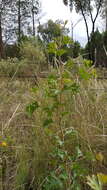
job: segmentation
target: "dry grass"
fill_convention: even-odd
[[[100,152],[104,155],[103,163],[94,162],[85,163],[90,167],[90,171],[95,172],[95,173],[100,172],[107,173],[107,148],[106,150],[107,144],[107,86],[106,81],[102,81],[92,80],[86,84],[80,84],[81,88],[80,92],[72,96],[64,94],[61,101],[66,102],[66,106],[64,106],[63,111],[69,110],[69,114],[67,115],[60,121],[60,109],[55,113],[53,114],[54,124],[52,124],[51,129],[43,128],[43,121],[46,116],[43,110],[39,108],[31,117],[27,115],[26,110],[26,105],[36,99],[43,107],[50,103],[51,105],[51,101],[45,98],[43,90],[47,84],[44,79],[39,81],[39,91],[36,93],[32,93],[32,82],[28,81],[29,80],[24,81],[15,79],[13,80],[1,79],[0,84],[0,142],[4,141],[7,143],[7,147],[1,147],[0,153],[1,165],[0,176],[1,174],[1,190],[27,190],[33,187],[38,190],[41,190],[47,176],[52,169],[58,170],[58,160],[54,163],[55,160],[52,162],[49,155],[52,151],[55,145],[53,137],[57,135],[62,138],[63,135],[65,143],[65,149],[72,155],[74,152],[77,145],[81,146],[81,151],[85,152],[90,151],[95,155]],[[69,129],[75,129],[78,133],[75,139],[68,137],[66,139],[65,132]]]

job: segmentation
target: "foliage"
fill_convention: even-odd
[[[43,67],[41,66],[45,65],[46,61],[45,55],[43,49],[39,43],[40,42],[36,39],[32,38],[33,39],[30,39],[26,41],[22,42],[21,46],[20,47],[20,52],[22,56],[22,58],[26,59],[26,61],[30,64],[35,64],[40,67]]]
[[[42,130],[44,131],[44,135],[46,136],[50,143],[50,148],[47,154],[47,164],[51,170],[47,171],[45,180],[43,180],[42,188],[45,190],[58,190],[67,189],[81,190],[85,182],[85,178],[89,172],[89,170],[85,164],[87,162],[87,158],[90,160],[94,159],[89,156],[86,157],[84,150],[81,149],[82,142],[79,141],[79,135],[78,130],[70,126],[69,121],[71,113],[71,107],[68,108],[69,102],[71,101],[73,106],[73,97],[77,95],[80,90],[80,86],[78,82],[72,76],[73,67],[75,67],[75,63],[74,65],[69,59],[67,65],[61,65],[61,57],[64,53],[61,48],[61,54],[59,54],[59,49],[60,51],[61,45],[59,48],[58,44],[61,44],[59,39],[54,39],[57,41],[49,44],[49,51],[59,56],[57,63],[59,65],[57,74],[52,73],[46,78],[45,83],[42,88],[43,89],[38,88],[34,91],[35,95],[42,94],[43,99],[41,97],[37,103],[37,99],[35,99],[36,103],[36,107],[34,102],[27,106],[27,112],[31,115],[37,114],[35,115],[40,117]],[[84,59],[84,64],[76,68],[76,72],[75,74],[85,80],[89,80],[92,76],[92,70],[87,72],[88,69],[90,69],[90,61]],[[66,43],[69,42],[69,38],[65,38],[61,40],[62,44],[66,41]],[[69,144],[71,145],[71,149],[68,148]],[[40,111],[41,115],[37,115]],[[82,69],[82,74],[80,73]]]
[[[49,20],[46,24],[42,25],[39,26],[38,29],[40,39],[42,40],[45,45],[46,48],[55,48],[55,46],[58,46],[57,48],[59,48],[59,54],[55,56],[61,56],[62,53],[62,60],[65,61],[67,60],[69,56],[74,58],[78,56],[81,51],[81,47],[79,43],[80,42],[75,41],[74,43],[73,41],[68,35],[68,29],[66,27],[67,21],[65,21],[65,23],[60,22],[62,21],[56,21],[55,23],[51,20]],[[46,54],[50,62],[52,62],[53,58],[53,51],[48,52],[47,51]],[[55,44],[57,40],[57,44],[55,45]],[[62,49],[61,47],[62,45]]]
[[[40,99],[38,103],[35,103],[40,106],[34,106],[33,107],[34,103],[32,103],[28,106],[27,107],[27,112],[30,114],[34,114],[34,109],[37,116],[38,110],[38,108],[41,114],[41,127],[43,128],[44,134],[45,135],[46,135],[49,140],[51,145],[51,149],[48,153],[47,156],[48,160],[47,161],[50,166],[50,170],[47,174],[46,180],[44,181],[43,186],[42,188],[47,190],[48,188],[49,190],[56,189],[61,189],[71,188],[76,189],[76,188],[80,189],[82,180],[84,179],[84,177],[87,173],[86,169],[84,169],[83,154],[80,148],[77,140],[78,138],[78,131],[69,126],[68,119],[70,116],[70,110],[68,110],[68,107],[69,101],[72,101],[74,95],[78,93],[80,88],[78,83],[71,79],[71,75],[66,76],[66,71],[67,67],[61,67],[63,68],[59,68],[59,77],[53,74],[49,75],[45,82],[44,86],[42,88],[42,92],[40,92],[40,94],[42,94],[43,99]],[[69,143],[72,142],[71,147],[73,142],[74,143],[74,147],[72,147],[71,152],[68,148],[68,140],[69,138]],[[39,89],[35,92],[39,93]],[[80,156],[81,158],[81,163],[79,160]],[[28,107],[30,108],[32,109],[28,109]]]
[[[91,33],[90,41],[90,45],[91,51],[90,51],[93,62],[93,64],[94,62],[96,66],[101,66],[105,67],[104,66],[106,67],[107,58],[106,51],[107,47],[106,40],[107,32],[100,33],[98,29],[92,34]],[[89,44],[87,44],[85,48],[85,51],[86,53],[89,47]]]
[[[49,55],[49,61],[51,62],[55,61],[55,58],[57,63],[57,58],[59,58],[64,62],[65,62],[69,59],[68,58],[72,57],[70,58],[74,58],[78,56],[79,56],[80,50],[81,52],[80,44],[77,42],[73,42],[71,38],[68,36],[64,36],[64,35],[53,39],[53,41],[48,44],[47,47],[47,51]],[[55,62],[54,63],[55,65]]]
[[[19,49],[18,45],[17,44],[13,44],[11,45],[7,44],[5,47],[5,51],[6,57],[7,58],[11,57],[9,58],[16,58],[14,57],[19,58],[20,58]]]
[[[69,54],[71,57],[76,58],[80,55],[78,54],[81,54],[81,46],[79,42],[78,41],[74,41],[73,46],[71,46]],[[71,54],[71,52],[72,52],[72,53]]]
[[[99,12],[101,8],[103,5],[103,0],[93,0],[95,1],[91,0],[78,0],[80,1],[72,0],[63,0],[63,1],[65,5],[69,5],[71,10],[73,9],[73,6],[75,6],[76,11],[81,13],[84,19],[85,22],[86,17],[85,19],[85,15],[90,16],[92,23],[93,24],[95,24],[97,18],[99,14]],[[96,11],[95,17],[93,17],[93,10],[97,9],[96,10],[95,13]]]
[[[69,29],[65,28],[65,23],[62,23],[64,22],[58,20],[54,22],[52,20],[48,20],[48,22],[42,25],[39,25],[38,28],[38,32],[46,44],[47,43],[48,43],[52,41],[54,37],[55,38],[63,35],[67,35],[68,34],[68,30]]]
[[[52,69],[48,74],[46,78],[38,78],[38,85],[33,85],[28,79],[24,80],[12,79],[6,81],[6,79],[1,80],[0,86],[1,92],[0,97],[1,101],[0,104],[1,116],[0,125],[2,126],[0,136],[0,156],[2,164],[1,166],[2,184],[0,184],[5,189],[13,189],[17,188],[18,190],[39,189],[43,190],[46,189],[56,189],[60,190],[71,189],[75,190],[79,189],[84,190],[88,189],[88,184],[86,184],[86,178],[95,174],[98,174],[104,183],[106,180],[105,170],[107,149],[105,149],[106,145],[106,138],[105,140],[107,121],[106,122],[107,109],[106,93],[102,92],[99,93],[93,90],[98,87],[102,89],[107,85],[106,83],[92,79],[94,76],[91,74],[93,69],[90,64],[90,61],[84,59],[84,64],[76,65],[71,58],[65,65],[61,65],[56,69]],[[81,73],[79,68],[84,68],[85,74]],[[86,78],[86,74],[90,73],[90,75]]]
[[[98,17],[100,14],[101,9],[103,5],[103,2],[105,1],[101,0],[77,0],[79,1],[75,0],[63,0],[63,1],[65,5],[69,5],[71,11],[72,10],[74,6],[76,10],[76,12],[81,14],[84,20],[85,25],[86,29],[88,43],[88,47],[89,59],[94,61],[92,56],[91,55],[90,39],[90,35],[88,22],[87,17],[89,17],[92,25],[91,26],[91,31],[92,35],[93,35],[95,31],[95,27],[96,21]]]
[[[107,115],[107,107],[106,94],[103,92],[99,93],[95,91],[95,87],[104,88],[101,81],[96,80],[97,77],[95,68],[92,66],[92,62],[80,56],[74,59],[70,57],[63,63],[63,57],[66,52],[65,50],[73,43],[68,36],[62,36],[53,39],[53,41],[48,44],[48,52],[53,54],[55,67],[50,69],[44,79],[37,75],[37,77],[35,86],[32,82],[15,79],[11,78],[8,82],[2,81],[0,84],[1,92],[0,96],[1,102],[0,101],[1,118],[0,123],[1,127],[0,144],[0,155],[1,161],[0,178],[2,175],[2,180],[1,187],[5,190],[10,189],[27,190],[31,189],[44,190],[63,190],[67,189],[80,190],[86,190],[90,187],[96,190],[101,190],[107,179],[105,174],[106,158],[107,152],[105,148],[107,144],[106,138],[106,129],[107,123],[106,119]],[[16,64],[20,66],[26,64],[29,70],[32,65],[30,62],[31,57],[26,59],[25,58],[21,60],[15,59],[7,59],[7,65]],[[35,41],[33,39],[32,43],[35,50]],[[3,59],[2,67],[6,64]],[[33,63],[33,71],[35,65]],[[93,174],[97,172],[97,176]],[[29,43],[29,40],[24,42]]]

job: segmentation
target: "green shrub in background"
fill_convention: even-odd
[[[42,47],[37,39],[31,38],[33,39],[30,39],[26,41],[22,42],[21,46],[20,47],[20,53],[23,59],[25,59],[27,63],[32,64],[36,64],[37,66],[42,68],[43,66],[44,68],[44,64],[46,67],[46,59],[45,54]]]
[[[12,58],[8,57],[7,59],[4,59],[0,61],[0,75],[3,76],[11,77],[14,76],[31,76],[37,72],[38,71],[42,70],[46,70],[48,65],[47,66],[45,54],[43,49],[42,44],[40,44],[38,40],[33,38],[29,38],[25,40],[21,43],[20,47],[20,59],[16,58],[17,57]]]

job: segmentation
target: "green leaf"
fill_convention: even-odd
[[[67,111],[63,112],[61,114],[62,118],[63,117],[69,114],[69,112]]]
[[[69,45],[72,44],[72,41],[70,37],[68,36],[63,36],[62,40],[62,44],[64,45],[68,45],[67,44]]]
[[[90,60],[85,59],[84,58],[83,63],[85,66],[85,67],[90,68],[91,67],[93,62]]]
[[[84,165],[80,163],[75,162],[72,166],[72,170],[74,174],[74,177],[78,178],[76,177],[82,177],[86,175],[88,173],[88,169],[84,167]]]
[[[55,54],[57,49],[57,44],[54,42],[50,42],[48,45],[48,53],[52,53]]]
[[[44,185],[44,190],[54,190],[63,189],[63,185],[61,181],[54,173],[53,171],[50,176],[47,177],[47,180],[45,184]]]
[[[68,69],[72,69],[72,68],[74,64],[74,63],[73,59],[69,58],[67,62],[66,66]]]
[[[44,127],[46,127],[53,123],[53,121],[50,117],[50,119],[46,119],[43,124]]]
[[[56,55],[59,56],[60,56],[64,55],[67,51],[64,49],[60,49],[56,51]]]
[[[53,80],[57,80],[57,76],[55,74],[51,74],[48,76],[48,80],[53,79]]]
[[[74,83],[71,85],[67,84],[69,85],[65,84],[63,90],[64,91],[70,91],[74,94],[79,92],[79,88],[80,88],[78,84],[76,83]]]
[[[66,70],[66,72],[65,70],[62,74],[62,77],[66,79],[69,79],[71,75],[71,73]]]
[[[82,67],[80,68],[79,69],[79,74],[82,79],[89,80],[91,78],[91,74],[89,73],[87,72],[89,71],[85,71],[87,70],[83,67]]]
[[[95,160],[95,155],[90,151],[86,152],[85,151],[85,156],[86,160],[95,161],[96,159]]]
[[[60,174],[59,178],[63,180],[67,180],[68,178],[68,176],[66,172],[64,170],[64,172]]]
[[[35,93],[38,91],[38,87],[34,87],[30,90]]]
[[[38,102],[36,101],[32,103],[28,105],[27,104],[26,110],[29,115],[32,115],[34,112],[39,106]]]

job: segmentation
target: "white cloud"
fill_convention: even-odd
[[[41,0],[42,5],[43,9],[47,14],[46,16],[48,20],[49,19],[52,18],[53,20],[60,19],[65,19],[65,20],[70,18],[70,12],[68,7],[65,7],[64,3],[63,5],[63,0]]]

